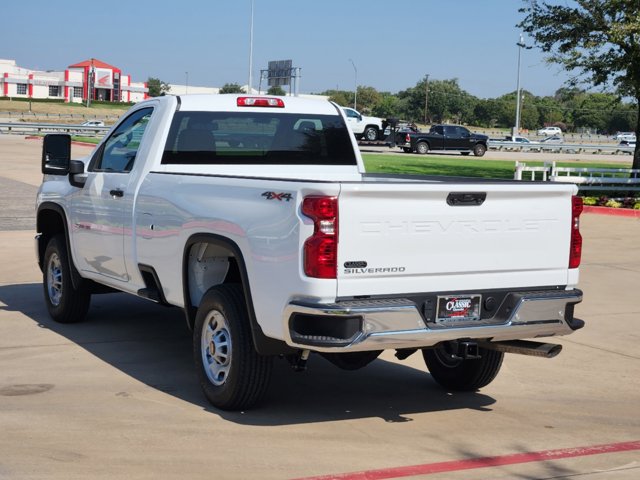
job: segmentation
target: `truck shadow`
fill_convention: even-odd
[[[210,406],[201,392],[193,366],[191,336],[180,309],[162,307],[126,294],[94,295],[87,322],[67,325],[52,322],[42,300],[42,285],[34,284],[0,286],[0,301],[6,305],[2,310],[21,313],[40,327],[58,334],[138,381],[239,424],[266,426],[299,424],[376,417],[388,422],[410,422],[412,414],[463,409],[490,411],[489,406],[496,402],[492,397],[479,393],[448,393],[437,386],[428,373],[405,365],[379,359],[363,369],[353,372],[340,370],[318,355],[311,355],[306,373],[295,373],[285,360],[275,359],[271,384],[265,401],[258,407],[246,412],[222,412]]]

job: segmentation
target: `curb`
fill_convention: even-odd
[[[583,212],[592,214],[613,216],[633,218],[640,218],[640,210],[627,209],[619,208],[615,208],[592,206],[584,206]]]

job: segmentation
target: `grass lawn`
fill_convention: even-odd
[[[459,156],[447,158],[433,156],[397,155],[371,154],[362,154],[367,172],[404,174],[435,175],[514,179],[515,160],[485,160]],[[610,163],[596,162],[591,163],[557,162],[558,166],[589,168],[630,168],[630,166],[614,165]],[[526,161],[527,166],[544,166],[544,161]]]

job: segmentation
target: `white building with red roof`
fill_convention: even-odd
[[[91,59],[71,65],[66,70],[56,71],[42,71],[19,67],[14,60],[8,60],[0,59],[0,97],[16,98],[57,99],[67,102],[85,102],[89,95],[92,101],[118,102],[138,102],[148,97],[148,90],[146,82],[133,82],[130,75],[124,75],[121,69],[96,59]]]

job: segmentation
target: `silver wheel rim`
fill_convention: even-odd
[[[57,253],[53,253],[50,257],[47,267],[47,289],[50,302],[53,306],[59,306],[60,304],[63,292],[63,285],[62,268],[60,258]]]
[[[418,151],[418,153],[423,154],[427,153],[428,149],[426,145],[421,143],[422,144],[419,144],[417,149]]]
[[[205,372],[211,383],[217,386],[224,384],[227,379],[231,366],[231,350],[232,352],[231,338],[226,319],[222,313],[216,310],[212,310],[207,316],[203,325],[201,340],[201,353]]]
[[[377,131],[374,129],[368,129],[365,134],[367,140],[372,141],[376,140],[377,138]]]

